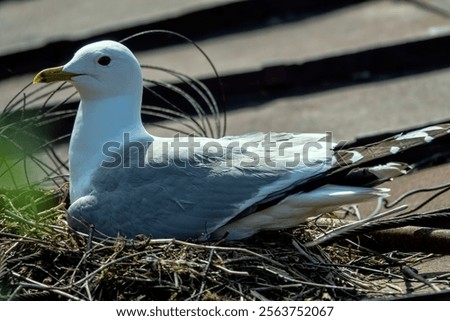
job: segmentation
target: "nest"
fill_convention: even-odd
[[[330,245],[307,248],[303,245],[325,232],[317,221],[313,220],[293,230],[263,233],[243,242],[205,243],[193,243],[170,239],[153,239],[143,236],[130,240],[120,238],[99,240],[70,230],[67,226],[61,205],[53,209],[58,215],[46,236],[41,238],[23,236],[6,232],[0,232],[0,287],[2,297],[11,300],[39,299],[52,300],[337,300],[392,299],[420,292],[441,292],[450,288],[448,275],[443,274],[426,279],[415,271],[414,266],[437,256],[429,253],[410,253],[395,251],[379,253],[348,239]]]

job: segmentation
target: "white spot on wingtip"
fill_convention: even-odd
[[[400,150],[400,148],[396,146],[392,146],[390,150],[391,154],[395,154],[399,152]]]
[[[415,139],[419,138],[423,138],[427,143],[431,142],[434,138],[428,134],[428,131],[438,130],[442,130],[443,128],[439,126],[431,126],[429,127],[414,131],[403,134],[396,138],[396,140]]]
[[[393,178],[402,175],[406,174],[407,172],[404,168],[405,164],[392,162],[383,165],[379,165],[369,168],[368,171],[376,176],[380,179],[384,179],[382,180]]]
[[[425,132],[421,131],[413,131],[415,132],[410,132],[402,135],[396,138],[396,140],[414,139],[416,138],[425,137],[429,135]]]
[[[363,155],[360,153],[355,151],[350,151],[354,154],[353,155],[351,159],[351,162],[354,163],[355,163],[363,158]]]
[[[430,143],[434,138],[433,137],[428,135],[429,136],[427,136],[424,138],[425,142]]]

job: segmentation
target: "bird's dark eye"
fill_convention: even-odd
[[[111,62],[111,58],[107,56],[103,56],[98,59],[98,63],[103,66],[107,66]]]

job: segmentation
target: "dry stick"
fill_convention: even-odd
[[[2,239],[2,242],[10,241],[19,242],[31,243],[35,244],[38,243],[44,245],[49,246],[53,245],[50,242],[38,239],[33,238],[31,237],[23,236],[15,234],[3,232],[0,232],[0,237],[8,237],[8,239]]]
[[[303,287],[306,285],[323,288],[334,289],[352,291],[356,291],[366,293],[371,292],[366,290],[351,287],[339,286],[338,286],[323,284],[313,283],[315,282],[300,281],[300,282],[293,284],[281,285],[277,285],[262,287],[252,289],[256,291],[273,290],[289,288]]]
[[[237,271],[231,270],[222,265],[217,265],[215,264],[214,266],[219,269],[228,274],[232,275],[245,276],[249,276],[249,273],[245,271]],[[248,299],[250,298],[242,292],[242,287],[240,283],[238,283],[239,291],[234,288],[227,285],[225,285],[225,289],[226,288],[237,294],[241,297],[242,300],[244,297]],[[224,261],[216,251],[214,251],[214,255],[218,257],[221,263],[226,264],[232,262],[236,262],[232,260],[228,260]],[[241,260],[246,261],[250,257],[245,257],[247,258],[241,258]],[[207,263],[206,260],[205,263]]]
[[[270,301],[270,300],[261,294],[257,292],[257,291],[253,289],[254,290],[250,290],[251,295],[253,295],[257,300],[264,301]]]
[[[242,292],[242,286],[239,282],[237,285],[238,286],[238,290],[241,294],[240,297],[240,301],[244,301],[244,296]]]
[[[173,272],[174,284],[175,288],[180,289],[180,283],[178,278],[178,274],[177,272]]]
[[[442,281],[444,281],[448,284],[450,285],[450,281],[449,281],[450,276],[450,272],[443,274],[435,276],[435,277],[428,279],[431,281],[439,281],[441,279],[445,279]]]
[[[440,292],[441,290],[434,284],[430,282],[430,281],[416,273],[409,267],[405,265],[401,267],[402,272],[406,275],[421,282],[422,282],[430,287],[436,292]]]
[[[73,283],[78,270],[79,270],[81,266],[91,254],[95,249],[97,246],[102,245],[103,245],[102,243],[98,243],[94,245],[96,246],[95,247],[91,247],[88,251],[84,252],[83,255],[80,260],[77,264],[73,272],[72,271],[72,275],[70,278],[69,284],[71,284]]]
[[[29,284],[25,283],[21,283],[22,288],[23,287],[27,287],[34,288],[42,290],[46,290],[68,298],[77,301],[81,301],[81,299],[61,290],[61,288],[57,289],[53,287],[49,286],[23,276],[16,272],[12,271],[11,270],[11,274],[16,277],[21,278],[28,282],[29,282]],[[12,300],[13,297],[12,294],[8,300]]]
[[[19,242],[15,240],[13,240],[14,244],[11,246],[3,253],[5,257],[9,254],[9,252],[13,250],[14,248],[18,246]],[[1,240],[4,242],[7,240]]]
[[[86,291],[89,301],[93,301],[93,300],[89,286],[89,282],[86,282],[84,287],[86,290]]]
[[[92,272],[90,273],[85,277],[73,283],[73,285],[78,286],[85,283],[85,282],[89,282],[94,276],[110,266],[117,263],[136,256],[147,254],[149,254],[149,251],[141,251],[139,252],[133,253],[108,262],[108,263],[104,264]]]
[[[173,243],[179,245],[183,245],[195,248],[204,249],[210,249],[226,251],[235,251],[245,253],[259,258],[269,262],[279,267],[284,267],[284,264],[282,264],[276,261],[265,256],[252,251],[245,248],[231,247],[225,247],[209,245],[204,245],[186,242],[173,239],[172,240]],[[154,240],[157,241],[159,240]]]
[[[401,287],[391,283],[392,282],[389,282],[385,284],[385,286],[394,290],[401,294],[406,294],[405,289],[402,289]],[[394,295],[396,294],[394,293],[393,293]]]
[[[12,301],[13,299],[16,295],[22,288],[22,286],[20,283],[9,296],[7,299],[7,301]]]
[[[2,279],[5,274],[7,274],[7,259],[3,252],[0,249],[0,280]]]
[[[258,253],[252,251],[245,248],[233,247],[226,247],[210,245],[206,245],[187,242],[174,239],[153,239],[155,240],[150,240],[149,244],[152,245],[160,244],[164,244],[171,245],[169,244],[181,245],[199,249],[209,250],[213,249],[219,251],[219,250],[224,251],[235,251],[245,253],[259,258],[267,261],[279,267],[284,267],[284,265],[276,261]]]
[[[249,276],[250,274],[248,272],[244,271],[237,271],[231,270],[225,267],[221,266],[215,265],[215,267],[223,271],[228,274],[232,275],[245,276]]]
[[[242,292],[242,287],[240,283],[238,283],[238,285],[239,289],[235,289],[235,288],[228,285],[225,285],[225,288],[238,295],[241,299],[242,300],[251,300],[252,298],[251,296],[247,295]]]
[[[215,250],[214,252],[214,256],[215,256],[219,259],[220,263],[221,264],[214,264],[214,268],[215,267],[227,273],[227,274],[244,276],[248,276],[249,274],[248,272],[242,271],[237,271],[231,270],[225,267],[226,263],[227,264],[238,262],[245,262],[252,258],[250,257],[242,257],[238,259],[223,260],[220,256]],[[208,261],[200,260],[202,262],[208,265]]]
[[[196,298],[197,301],[200,300],[200,297],[203,292],[206,285],[207,275],[212,262],[212,260],[214,253],[215,250],[211,248],[208,260],[204,270],[203,276],[200,288]]]
[[[431,258],[435,256],[433,253],[429,253],[425,255],[425,253],[421,252],[423,253],[415,253],[411,255],[400,260],[398,261],[404,263],[413,259],[413,258],[415,259],[414,263],[418,262],[422,262],[424,259]]]
[[[334,269],[330,271],[334,274],[337,274],[339,278],[353,285],[356,285],[362,287],[366,287],[366,288],[370,287],[370,283],[368,284],[363,282],[359,280],[353,276],[351,271],[349,272],[345,270],[338,269]],[[321,265],[327,265],[331,267],[336,267],[341,266],[336,264],[322,262]],[[326,253],[322,253],[323,256],[328,258],[328,262],[333,262],[332,261],[328,256]],[[384,275],[388,273],[382,271],[378,271],[374,270],[374,272],[381,273]],[[333,285],[335,283],[330,280],[326,280]],[[382,256],[375,252],[368,252],[370,253],[374,253],[375,255]],[[399,279],[402,279],[402,277],[398,276]],[[353,265],[349,265],[350,268]],[[391,276],[393,275],[391,274],[387,274]],[[365,248],[360,247],[363,249]],[[349,243],[351,243],[350,240]]]
[[[340,264],[324,263],[320,263],[319,266],[322,267],[342,267],[347,269],[350,270],[350,273],[356,273],[351,271],[354,270],[359,270],[369,272],[376,274],[380,274],[383,276],[388,276],[392,277],[393,276],[399,279],[402,279],[402,276],[382,270],[378,270],[359,265],[347,264]]]
[[[70,274],[70,270],[68,268],[67,271],[62,274],[56,282],[56,283],[53,284],[54,287],[59,286],[59,285],[63,283],[62,282],[66,281],[66,277]]]
[[[194,288],[190,290],[195,292],[193,293],[188,298],[184,300],[187,301],[191,301],[195,298],[196,300],[200,294],[201,293],[196,293]],[[223,286],[223,283],[221,283],[216,280],[210,278],[210,281],[215,284],[218,285]]]
[[[398,207],[379,214],[373,217],[369,217],[363,220],[353,222],[347,225],[341,226],[331,231],[326,234],[321,236],[314,240],[305,244],[305,247],[313,247],[321,244],[337,236],[348,232],[364,225],[375,220],[382,218],[403,210],[408,207],[405,205]]]
[[[285,281],[295,283],[299,283],[303,282],[303,281],[292,278],[281,273],[276,271],[274,271],[265,266],[256,266],[256,268],[270,273],[271,274],[275,275],[275,276],[284,280]]]
[[[293,239],[292,242],[293,245],[303,257],[307,259],[312,263],[317,264],[322,263],[324,262],[321,262],[315,257],[306,252],[301,245],[297,240]]]

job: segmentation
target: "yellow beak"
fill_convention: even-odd
[[[72,77],[79,75],[80,74],[69,72],[63,71],[64,66],[61,66],[57,67],[45,69],[41,71],[34,77],[33,82],[34,84],[39,83],[48,83],[58,81],[66,81],[71,80]]]

